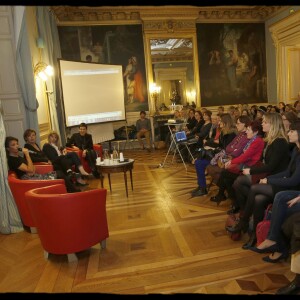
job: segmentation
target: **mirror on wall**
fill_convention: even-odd
[[[149,38],[153,82],[162,87],[161,88],[160,97],[158,103],[160,107],[166,106],[167,107],[173,103],[180,105],[192,104],[192,102],[196,102],[196,93],[194,71],[194,63],[193,59],[194,55],[194,47],[192,38],[183,38],[178,37],[174,38]]]

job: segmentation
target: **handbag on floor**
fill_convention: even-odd
[[[269,204],[266,210],[265,211],[264,219],[260,222],[257,224],[256,231],[257,242],[257,246],[263,242],[267,237],[270,227],[271,222],[272,204]]]
[[[228,226],[234,226],[239,220],[239,213],[235,214],[232,214],[228,215],[228,216],[225,223],[225,229]],[[240,240],[242,235],[241,232],[232,233],[227,231],[228,234],[233,241],[238,241]]]

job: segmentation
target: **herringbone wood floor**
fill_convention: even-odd
[[[190,198],[190,192],[196,185],[196,177],[193,165],[188,165],[187,172],[182,163],[167,164],[164,168],[158,168],[167,150],[155,150],[150,153],[140,150],[126,150],[123,156],[135,159],[133,174],[134,192],[129,187],[129,197],[126,199],[123,174],[112,174],[112,192],[109,191],[107,175],[103,184],[108,188],[107,201],[107,211],[110,236],[107,241],[107,248],[103,250],[97,245],[88,250],[78,253],[78,262],[68,263],[66,256],[50,255],[50,259],[45,261],[38,234],[32,234],[27,231],[9,235],[0,235],[0,292],[61,293],[67,292],[129,294],[150,294],[192,293],[215,294],[272,294],[280,287],[288,283],[293,277],[288,262],[273,264],[262,261],[263,254],[258,254],[240,247],[248,239],[246,234],[241,241],[231,241],[223,227],[231,201],[222,202],[219,206],[209,201],[210,197],[216,193],[216,187],[212,188],[208,195],[203,197]],[[100,182],[96,179],[89,179],[89,188],[100,187]]]

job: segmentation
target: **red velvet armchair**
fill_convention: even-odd
[[[35,224],[31,216],[29,209],[25,200],[25,192],[31,189],[47,186],[60,183],[64,184],[64,179],[44,180],[24,180],[18,179],[15,172],[9,171],[8,177],[8,181],[10,188],[18,209],[23,225],[30,227],[31,233],[36,233]],[[39,165],[35,164],[36,173],[42,174],[53,171],[53,166],[48,164]]]
[[[92,171],[88,164],[88,163],[86,159],[82,157],[82,150],[76,150],[70,147],[66,147],[67,151],[73,151],[77,153],[81,161],[81,163],[86,172],[91,173]],[[96,152],[97,152],[98,156],[102,158],[103,148],[102,150],[102,145],[96,144],[94,144],[93,147]]]
[[[65,185],[60,184],[50,186],[31,190],[25,193],[25,198],[35,222],[40,239],[45,252],[45,257],[48,258],[48,253],[57,254],[67,254],[69,262],[77,259],[75,253],[87,249],[100,242],[101,248],[106,248],[106,239],[109,236],[106,213],[106,189],[95,189],[86,191],[79,193],[66,193]]]

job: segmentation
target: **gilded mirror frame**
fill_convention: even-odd
[[[194,100],[197,107],[200,107],[200,95],[199,74],[198,70],[199,66],[198,61],[197,38],[196,33],[172,33],[168,32],[164,33],[158,32],[160,33],[145,33],[144,40],[145,38],[145,56],[147,69],[148,79],[148,90],[150,96],[150,87],[154,82],[154,75],[153,64],[151,54],[151,40],[156,39],[169,39],[173,38],[182,39],[190,39],[192,42],[192,51],[193,59],[192,57],[193,74],[194,92],[195,90]],[[175,77],[170,76],[170,80],[175,80],[178,76],[178,80],[182,79],[184,75],[184,68],[176,68],[179,69],[175,72],[179,72],[180,75],[174,76]],[[151,105],[149,105],[150,114],[153,114],[155,111],[155,105],[152,98],[150,101]],[[191,97],[187,97],[187,93],[191,91],[185,90],[184,101],[189,101],[189,104],[191,104]],[[162,72],[166,80],[168,71],[157,70]],[[185,84],[183,84],[183,89],[186,89]],[[168,61],[165,63],[173,63]],[[161,82],[156,82],[154,83],[158,84]],[[160,105],[161,103],[160,99],[159,101]],[[172,67],[169,68],[172,69]],[[160,92],[163,93],[163,91]]]

